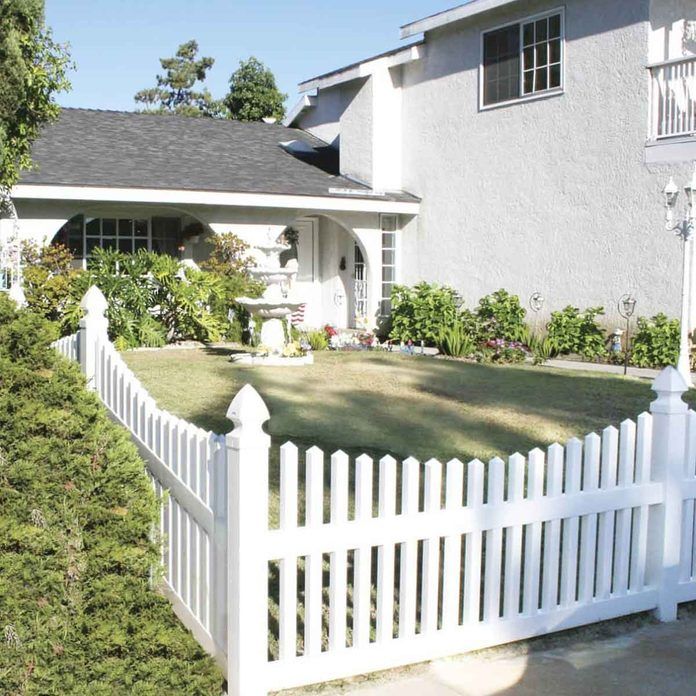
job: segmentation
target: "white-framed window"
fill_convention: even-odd
[[[391,298],[392,290],[396,282],[396,240],[398,225],[398,216],[394,214],[380,214],[380,226],[382,237],[382,280],[380,310],[381,316],[388,316],[391,312]]]
[[[564,65],[565,17],[562,8],[547,13],[485,31],[481,35],[480,98],[480,107],[483,109],[563,92]]]

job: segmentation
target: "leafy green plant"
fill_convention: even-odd
[[[161,513],[143,464],[126,432],[111,422],[95,395],[86,391],[78,367],[59,357],[48,345],[57,334],[56,326],[31,311],[14,311],[6,297],[0,295],[0,540],[0,679],[2,694],[170,694],[219,696],[224,678],[216,666],[176,618],[169,603],[151,585],[159,575],[159,544],[152,534]]]
[[[670,319],[664,313],[659,313],[651,318],[639,317],[637,321],[637,331],[633,338],[630,353],[630,362],[637,367],[661,367],[677,364],[679,353],[679,345],[680,323],[678,319]]]
[[[597,317],[604,314],[604,309],[600,307],[590,307],[581,312],[578,308],[570,305],[560,311],[553,312],[548,327],[548,338],[559,354],[577,354],[588,360],[596,359],[605,356],[607,351],[604,332],[597,322]]]
[[[509,341],[517,341],[521,339],[526,329],[525,319],[526,311],[521,305],[519,297],[508,292],[503,288],[480,299],[476,312],[481,325],[482,339],[494,339],[499,338]]]
[[[313,351],[317,351],[326,350],[329,345],[329,338],[324,330],[313,330],[306,333],[307,341]]]
[[[437,344],[443,330],[456,324],[459,314],[457,294],[453,288],[422,282],[412,287],[397,285],[393,288],[391,301],[392,305],[390,339],[398,341],[424,341],[428,345],[433,346]]]
[[[486,363],[507,364],[514,364],[524,362],[527,357],[527,353],[521,343],[516,341],[507,341],[503,339],[492,339],[483,344],[475,356],[478,362]]]
[[[532,355],[534,365],[542,365],[557,354],[556,348],[553,342],[548,336],[548,334],[533,331],[533,330],[526,326],[520,337],[520,341],[527,347]]]
[[[476,349],[476,342],[463,322],[458,321],[451,326],[442,329],[437,346],[441,353],[448,356],[455,357],[467,357],[473,354]]]

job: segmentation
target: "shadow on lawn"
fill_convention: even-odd
[[[375,457],[390,454],[400,459],[409,456],[446,459],[457,457],[466,462],[476,457],[506,456],[517,450],[522,452],[573,436],[582,437],[587,433],[635,416],[647,409],[654,396],[649,383],[632,379],[623,380],[614,376],[535,368],[526,366],[495,366],[378,354],[360,354],[343,366],[352,368],[379,369],[383,364],[404,388],[420,396],[418,401],[401,400],[390,394],[371,391],[357,383],[352,389],[327,379],[318,391],[308,387],[306,395],[300,393],[303,383],[293,367],[286,387],[276,368],[248,368],[240,381],[248,381],[262,394],[272,415],[268,427],[275,447],[290,439],[301,447],[317,445],[329,453],[341,448],[353,456],[363,452]],[[232,426],[225,417],[230,395],[211,396],[204,409],[188,415],[194,422],[224,434]],[[226,380],[238,368],[225,361],[214,372]],[[229,348],[208,348],[205,353],[225,359],[233,353]],[[341,355],[320,356],[325,361],[335,361],[339,370]],[[689,400],[693,403],[696,393],[692,392]]]

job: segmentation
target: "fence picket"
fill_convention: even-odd
[[[590,601],[594,595],[595,568],[596,554],[597,513],[590,513],[582,517],[581,524],[581,536],[579,581],[579,598],[581,602],[586,603]],[[585,437],[583,477],[583,491],[590,492],[597,490],[599,483],[599,467],[601,443],[600,438],[595,432]]]
[[[354,553],[353,645],[357,647],[364,646],[369,643],[370,633],[371,583],[371,546],[360,546]],[[355,493],[355,518],[359,521],[369,520],[372,516],[372,479],[373,463],[371,458],[365,455],[361,455],[356,460]]]
[[[334,650],[345,647],[346,643],[347,569],[346,551],[333,551],[330,555],[329,621],[329,649]],[[348,520],[348,455],[340,451],[331,455],[331,488],[330,519],[332,524],[341,524]]]
[[[520,608],[520,593],[523,527],[519,524],[508,528],[505,555],[504,615],[507,620],[519,614]],[[509,457],[508,468],[508,503],[521,503],[524,495],[525,459],[521,454],[517,453]]]
[[[615,555],[612,588],[612,593],[618,595],[627,594],[629,584],[629,571],[631,540],[632,508],[617,510],[614,554]],[[620,440],[618,478],[617,483],[619,487],[626,488],[633,485],[635,471],[635,447],[636,427],[634,422],[627,419],[622,422],[620,428]]]
[[[393,544],[385,544],[378,548],[377,612],[376,619],[376,639],[378,643],[384,643],[393,638],[394,620],[394,577],[395,549]],[[390,456],[384,456],[379,463],[379,486],[378,515],[381,520],[390,520],[396,515],[396,460]]]
[[[489,621],[499,618],[500,612],[500,600],[502,560],[502,550],[503,530],[501,526],[485,532],[486,549],[484,581],[483,621]],[[498,506],[503,502],[504,493],[505,465],[502,459],[494,458],[489,462],[488,475],[487,505]]]
[[[464,593],[463,602],[463,623],[479,622],[480,618],[480,595],[482,551],[482,532],[470,532],[466,534],[465,543]],[[467,497],[466,506],[476,512],[483,504],[484,466],[480,460],[474,460],[468,463],[467,472]]]
[[[416,606],[418,543],[413,538],[401,543],[399,595],[399,625],[398,634],[401,639],[415,634],[416,624]],[[409,458],[402,463],[402,515],[413,515],[418,512],[419,502],[419,491],[420,465],[417,459]]]
[[[539,608],[539,594],[541,567],[541,548],[542,522],[535,522],[528,525],[525,547],[523,594],[523,613],[528,616],[535,614]],[[543,494],[544,470],[545,455],[541,449],[534,449],[529,454],[529,471],[528,478],[527,499],[533,501],[539,501]]]
[[[421,633],[429,633],[437,630],[439,605],[438,601],[440,564],[440,537],[430,537],[424,540],[423,551],[422,601]],[[441,504],[442,466],[438,460],[432,459],[426,462],[424,466],[425,473],[424,480],[424,512],[432,514],[440,511]]]
[[[306,557],[305,566],[305,655],[317,655],[321,650],[322,624],[322,570],[323,560],[321,554],[313,553]],[[306,527],[320,527],[323,523],[323,465],[324,457],[323,452],[315,446],[306,451]]]
[[[576,515],[565,519],[563,530],[563,549],[561,565],[561,605],[567,607],[574,603],[576,599],[578,564],[578,542],[580,518]],[[580,488],[582,472],[582,443],[576,437],[567,442],[566,451],[566,488],[565,492],[571,500],[580,492]]]
[[[460,534],[449,534],[444,538],[443,591],[442,628],[451,629],[459,624],[461,587],[460,578],[462,551],[462,538]],[[463,500],[464,466],[461,461],[454,459],[446,464],[446,481],[445,506],[447,510],[456,510],[462,508]]]
[[[596,583],[596,598],[605,599],[609,597],[611,592],[615,522],[615,512],[611,510],[599,514],[598,526],[597,572]],[[604,429],[602,438],[601,473],[600,489],[609,490],[616,487],[617,475],[618,433],[616,427],[610,426]]]
[[[279,570],[279,660],[287,659],[296,655],[297,644],[297,556],[290,556],[280,559]],[[280,529],[296,529],[298,521],[298,449],[293,443],[287,442],[280,447]]]
[[[547,612],[554,609],[558,603],[561,524],[561,519],[552,519],[546,523],[544,539],[542,579],[542,610]],[[562,495],[564,456],[564,448],[559,444],[555,443],[548,448],[547,497],[553,498]]]

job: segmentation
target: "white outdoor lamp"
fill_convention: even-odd
[[[666,212],[666,229],[675,233],[683,242],[683,265],[679,356],[677,368],[689,388],[693,386],[690,369],[689,316],[690,290],[690,263],[691,253],[690,246],[696,220],[696,162],[694,162],[694,171],[690,180],[684,188],[687,201],[687,209],[685,218],[681,222],[674,223],[674,214],[679,193],[679,189],[671,177],[663,192]]]

